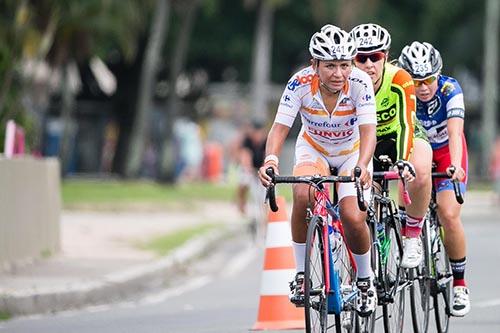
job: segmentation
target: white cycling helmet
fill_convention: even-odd
[[[388,31],[384,28],[376,24],[370,23],[366,24],[362,24],[355,27],[351,30],[351,33],[355,39],[359,53],[370,53],[378,51],[387,51],[390,47],[391,41],[391,37]]]
[[[322,27],[320,31],[315,33],[310,40],[309,50],[312,57],[319,60],[352,60],[357,53],[356,44],[353,37],[345,31],[335,26],[329,24]]]
[[[398,60],[400,66],[410,73],[413,78],[419,79],[423,79],[440,72],[443,64],[439,51],[433,47],[430,43],[414,41],[412,44],[404,47]]]

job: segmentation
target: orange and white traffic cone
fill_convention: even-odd
[[[284,197],[279,196],[276,198],[279,209],[276,213],[269,210],[263,271],[261,284],[259,308],[257,321],[252,328],[252,330],[274,330],[301,329],[305,328],[304,310],[296,307],[290,302],[288,297],[289,291],[289,282],[292,281],[295,275],[295,262],[291,240],[290,226],[286,210],[286,203]]]

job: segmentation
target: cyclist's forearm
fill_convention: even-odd
[[[368,124],[359,126],[360,138],[360,145],[359,154],[358,165],[362,165],[366,167],[373,158],[374,153],[376,144],[376,125]]]
[[[405,105],[400,105],[400,111],[398,115],[399,118],[400,128],[397,135],[397,160],[409,160],[413,149],[414,131],[415,125],[416,99],[414,87],[413,85],[407,85],[401,93],[405,101]]]
[[[449,147],[451,164],[457,166],[461,166],[462,154],[463,154],[462,149],[463,120],[464,119],[458,118],[450,118],[447,125],[449,140]]]
[[[282,147],[289,132],[290,128],[287,126],[278,123],[274,123],[268,135],[266,143],[266,156],[273,155],[279,156],[281,152]]]

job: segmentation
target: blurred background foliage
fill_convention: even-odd
[[[392,35],[391,58],[396,58],[403,46],[415,40],[430,42],[441,51],[444,61],[444,73],[458,78],[465,91],[467,111],[466,129],[472,152],[481,147],[476,128],[480,127],[483,72],[485,1],[449,0],[238,0],[3,0],[0,4],[0,104],[0,136],[2,148],[5,122],[13,118],[25,128],[29,152],[37,155],[60,157],[64,176],[87,173],[131,178],[147,177],[162,181],[175,181],[179,162],[179,138],[175,136],[177,119],[186,119],[200,125],[203,141],[219,141],[224,147],[246,119],[259,118],[271,122],[284,85],[291,75],[309,61],[308,46],[310,35],[326,23],[333,23],[347,30],[360,23],[373,22],[386,27]]]

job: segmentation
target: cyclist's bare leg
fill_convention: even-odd
[[[309,200],[314,201],[314,193],[310,186],[305,184],[294,184],[292,188],[293,190],[293,204],[291,222],[291,226],[292,240],[297,243],[306,243],[307,226],[305,222],[306,214],[306,210],[308,206]],[[326,176],[329,175],[328,166],[322,161],[318,159],[315,162],[305,159],[303,163],[298,163],[294,168],[293,173],[295,176],[310,175],[317,175],[317,174]]]
[[[291,226],[292,240],[297,243],[306,243],[307,225],[305,222],[306,214],[306,210],[308,206],[308,201],[312,194],[313,199],[315,194],[311,193],[310,195],[310,186],[305,184],[293,184],[293,204],[291,220]]]
[[[469,290],[465,279],[466,261],[466,241],[463,226],[460,217],[460,212],[461,206],[456,201],[455,196],[453,191],[445,190],[437,193],[438,213],[439,218],[444,230],[444,240],[446,251],[450,259],[453,277],[453,301],[451,307],[451,315],[462,317],[469,312],[470,308]]]
[[[370,248],[370,235],[368,227],[366,223],[366,213],[359,210],[357,203],[357,198],[353,196],[346,196],[340,202],[340,212],[342,223],[346,236],[349,247],[354,254],[365,254]]]
[[[377,295],[376,288],[373,281],[374,277],[373,271],[371,266],[370,235],[369,229],[366,220],[366,213],[359,210],[356,196],[345,196],[340,201],[340,215],[348,245],[352,252],[357,266],[357,278],[356,285],[358,289],[356,299],[356,310],[360,316],[368,316],[374,311],[377,303]]]
[[[444,191],[438,192],[436,196],[438,207],[437,213],[445,232],[444,242],[448,256],[452,259],[460,259],[466,257],[466,239],[462,223],[460,217],[461,205],[457,202],[453,191],[445,190]]]
[[[237,193],[237,202],[238,208],[241,214],[245,215],[246,213],[246,207],[248,195],[248,185],[246,184],[238,184]]]
[[[410,158],[410,163],[414,166],[416,174],[415,179],[407,184],[409,194],[411,200],[411,204],[406,206],[406,220],[403,235],[407,237],[403,240],[404,252],[400,265],[404,268],[413,268],[420,264],[422,257],[422,248],[419,236],[421,232],[424,221],[424,217],[428,208],[431,196],[432,181],[431,177],[432,165],[432,151],[431,146],[425,141],[418,138],[414,140],[413,152]],[[400,199],[400,205],[404,202]]]
[[[410,158],[410,161],[415,168],[416,174],[416,179],[408,184],[408,190],[411,200],[411,204],[406,207],[406,211],[407,215],[417,218],[423,218],[426,212],[430,201],[432,184],[431,176],[432,166],[432,150],[430,145],[424,140],[416,138],[414,141],[413,151]],[[400,202],[404,202],[401,199]]]

